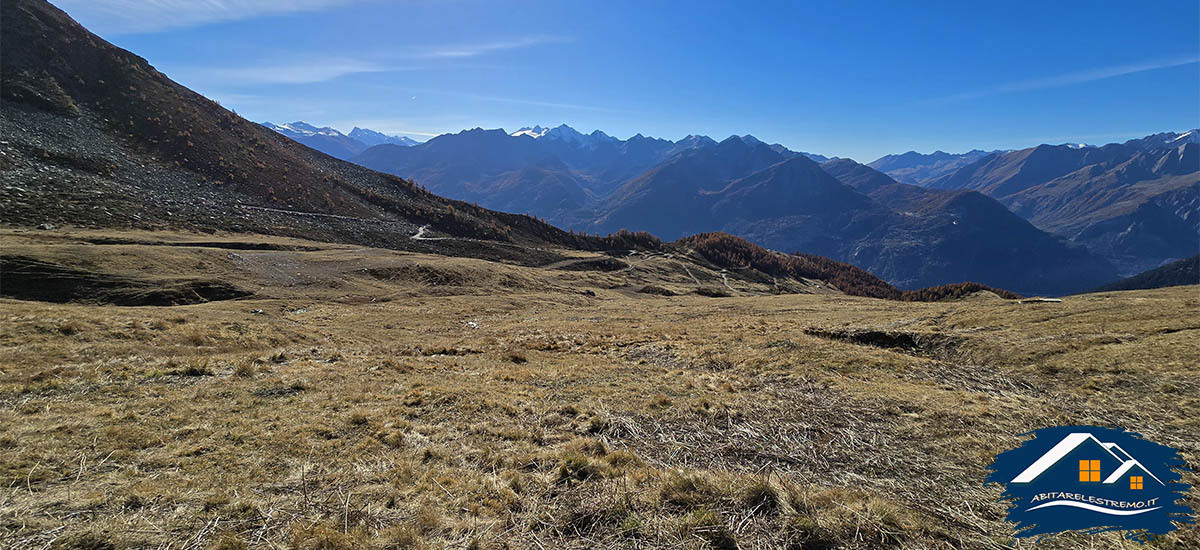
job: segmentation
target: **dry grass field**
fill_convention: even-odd
[[[1033,548],[1033,541],[1013,539],[995,488],[982,485],[992,455],[1017,445],[1022,432],[1055,424],[1117,424],[1179,449],[1193,471],[1200,465],[1200,286],[1072,296],[1059,303],[1020,304],[992,297],[940,303],[910,303],[842,296],[815,282],[801,294],[786,294],[672,258],[589,258],[548,267],[521,267],[475,260],[253,236],[9,230],[0,233],[2,254],[38,260],[142,282],[168,287],[186,278],[221,281],[254,295],[245,298],[167,307],[0,300],[0,548],[342,549],[359,548]],[[1141,548],[1117,534],[1053,536],[1037,548]],[[1146,548],[1200,548],[1200,530],[1193,526],[1147,544]],[[729,297],[699,296],[694,288],[727,288]],[[650,285],[676,295],[639,291]]]

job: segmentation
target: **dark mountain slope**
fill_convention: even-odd
[[[1149,289],[1173,286],[1192,285],[1200,284],[1200,254],[1162,266],[1119,281],[1096,288],[1091,292]]]
[[[993,286],[1003,286],[1025,294],[1065,294],[1112,275],[1114,271],[1110,264],[1080,248],[1068,246],[1005,209],[993,199],[971,190],[916,195],[905,204],[906,211],[863,236],[846,259],[894,281],[907,276],[911,282],[897,285],[910,288],[927,285],[926,281],[976,280]]]
[[[678,238],[687,234],[720,228],[709,212],[717,193],[724,189],[730,180],[762,169],[782,161],[784,157],[760,141],[749,142],[737,137],[731,137],[717,144],[685,151],[624,184],[605,200],[586,228],[591,231],[605,232],[623,228],[636,227],[670,239]]]
[[[803,156],[796,156],[745,177],[735,180],[713,194],[720,196],[711,209],[714,218],[720,220],[752,220],[801,215],[815,215],[831,211],[849,211],[873,208],[871,201],[822,169],[813,161]],[[780,186],[779,182],[789,182]]]
[[[825,257],[808,254],[783,254],[771,251],[733,236],[720,232],[701,234],[682,238],[673,245],[682,245],[704,257],[718,267],[730,270],[741,270],[752,269],[771,276],[798,279],[813,279],[826,281],[845,292],[856,295],[911,301],[935,301],[961,298],[978,291],[990,291],[1004,298],[1012,299],[1021,297],[1009,291],[996,289],[977,283],[966,282],[904,291],[897,289],[871,273],[848,263],[838,262]]]
[[[835,159],[821,163],[821,169],[862,194],[869,194],[882,187],[897,184],[896,180],[877,170],[849,159]]]
[[[867,268],[904,288],[937,284],[933,281],[974,280],[1031,294],[1060,294],[1075,288],[1087,288],[1073,279],[1096,281],[1114,274],[1113,267],[1079,247],[1068,246],[1009,211],[997,201],[974,191],[941,191],[893,182],[886,185],[887,176],[852,161],[833,161],[822,166],[872,191],[868,195],[878,206],[892,209],[887,218],[878,218],[857,232],[854,244],[842,252],[830,255]]]
[[[841,181],[804,156],[795,156],[721,184],[720,179],[734,172],[735,159],[744,163],[755,145],[727,141],[723,152],[702,148],[677,157],[634,179],[610,199],[611,209],[592,226],[603,231],[621,228],[643,229],[670,237],[712,230],[734,234],[771,249],[812,253],[851,263],[874,273],[903,289],[970,280],[1032,294],[1059,294],[1089,288],[1115,276],[1112,267],[1081,249],[1068,246],[1008,211],[1000,203],[977,192],[933,190],[899,183],[868,167],[846,160],[829,161],[824,165],[847,180]],[[868,195],[851,188],[856,185],[873,191]]]

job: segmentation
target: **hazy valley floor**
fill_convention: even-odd
[[[814,284],[810,294],[770,295],[770,289],[663,258],[579,258],[540,268],[296,240],[226,235],[9,231],[0,234],[4,256],[85,270],[97,295],[111,300],[182,300],[211,290],[195,280],[220,282],[252,296],[170,307],[63,304],[0,298],[0,548],[163,548],[828,548],[832,547],[1031,548],[1032,541],[1013,541],[996,488],[982,486],[992,456],[1018,444],[1021,432],[1056,424],[1121,425],[1180,451],[1192,470],[1183,480],[1197,486],[1200,461],[1200,287],[1067,296],[1062,303],[1021,304],[998,299],[916,304],[841,296]],[[1038,548],[1139,548],[1137,544],[1111,534],[1056,536]],[[1200,530],[1190,526],[1145,547],[1200,547]],[[685,294],[698,286],[729,288],[731,298]],[[674,297],[636,291],[651,284],[674,291]]]

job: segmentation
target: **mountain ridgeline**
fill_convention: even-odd
[[[1042,231],[983,193],[966,190],[939,190],[901,183],[884,173],[848,159],[834,159],[767,144],[751,136],[732,136],[719,142],[703,136],[689,136],[676,142],[637,135],[624,141],[597,131],[585,135],[564,125],[554,128],[531,127],[512,132],[477,129],[439,136],[414,147],[384,145],[367,149],[352,160],[367,167],[415,179],[433,192],[505,211],[531,213],[557,226],[590,233],[604,233],[624,229],[650,232],[666,240],[715,231],[736,235],[772,249],[823,255],[867,269],[900,288],[911,289],[970,280],[1027,294],[1063,294],[1083,290],[1116,279],[1117,269],[1107,260]]]
[[[931,189],[979,191],[995,199],[1041,229],[1085,247],[1116,265],[1121,275],[1129,275],[1195,254],[1200,247],[1200,130],[1179,133],[1163,133],[1099,147],[1058,145],[1045,145],[1014,151],[993,153],[955,171],[922,184]]]
[[[347,160],[359,154],[369,147],[384,144],[392,144],[402,146],[411,146],[420,143],[408,137],[388,135],[372,130],[354,127],[349,134],[344,134],[330,127],[317,127],[301,121],[283,124],[262,123],[262,125],[309,147],[339,159]]]

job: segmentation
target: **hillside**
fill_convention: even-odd
[[[1124,290],[1138,290],[1200,284],[1200,254],[1162,266],[1119,281],[1096,288],[1091,292],[1102,292]]]

